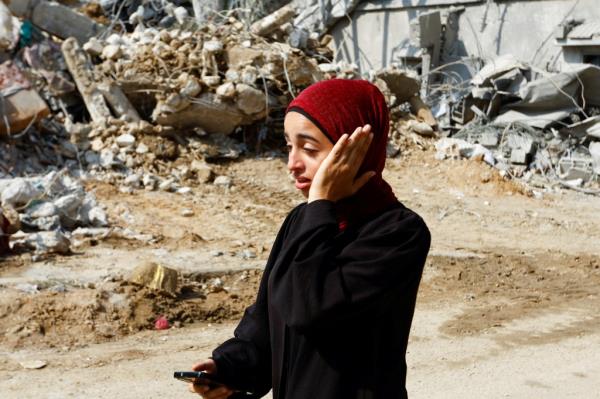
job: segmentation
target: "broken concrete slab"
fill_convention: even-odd
[[[201,127],[207,132],[213,134],[229,134],[233,132],[236,127],[245,124],[250,123],[252,120],[244,114],[236,107],[230,104],[216,101],[215,96],[209,93],[203,93],[202,95],[194,99],[191,105],[185,109],[181,111],[173,113],[157,113],[153,115],[154,121],[160,125],[171,126],[178,128],[192,128]]]
[[[247,65],[262,64],[263,52],[259,50],[250,47],[246,47],[239,45],[235,45],[228,47],[225,52],[225,56],[229,67],[236,69]]]
[[[506,73],[516,69],[527,70],[530,68],[520,61],[512,54],[507,54],[496,58],[489,62],[471,79],[471,83],[476,86],[486,86],[490,84],[493,79],[505,74]]]
[[[567,136],[571,136],[576,137],[580,139],[588,135],[596,138],[600,138],[600,135],[596,137],[596,132],[600,131],[600,116],[594,116],[585,119],[579,122],[572,124],[561,129],[559,131],[562,135]]]
[[[153,289],[166,291],[172,294],[175,294],[177,290],[179,277],[179,273],[177,270],[163,266],[153,262],[148,262],[135,268],[128,280],[134,283],[142,285]]]
[[[407,75],[406,72],[395,69],[385,69],[377,74],[376,76],[384,81],[392,93],[396,96],[398,103],[403,103],[408,101],[418,93],[420,88],[419,82],[414,78]]]
[[[500,123],[505,124],[518,122],[536,128],[542,129],[569,116],[573,112],[581,111],[583,104],[600,104],[600,68],[590,64],[583,64],[572,67],[570,71],[546,76],[530,82],[522,88],[519,94],[520,100],[504,106],[500,109],[498,117],[494,119],[494,123]]]
[[[120,87],[115,82],[104,82],[98,86],[98,88],[106,100],[110,105],[116,116],[121,118],[129,122],[139,122],[141,119],[138,113]]]
[[[266,36],[272,33],[284,24],[293,20],[296,14],[294,7],[290,3],[271,14],[255,22],[251,25],[250,30],[253,34],[260,36]]]
[[[60,38],[65,39],[73,36],[80,44],[83,44],[93,37],[98,35],[104,31],[105,27],[86,16],[81,14],[66,6],[53,1],[39,0],[4,0],[8,7],[14,15],[20,18],[29,20],[40,29]]]
[[[99,87],[93,72],[93,68],[88,56],[78,43],[75,38],[71,37],[64,41],[62,45],[63,54],[69,70],[75,81],[77,87],[82,97],[90,115],[93,121],[101,123],[106,123],[112,116],[112,115],[107,105],[103,94]]]

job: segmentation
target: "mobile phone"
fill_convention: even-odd
[[[212,374],[207,373],[203,371],[175,371],[174,374],[174,378],[197,385],[206,385],[213,389],[225,385],[225,384],[217,379],[217,377]]]

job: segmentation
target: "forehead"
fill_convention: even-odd
[[[324,142],[328,141],[327,137],[320,130],[312,121],[303,115],[297,112],[291,111],[286,114],[284,121],[285,137],[290,140],[303,139],[313,140],[319,142]]]

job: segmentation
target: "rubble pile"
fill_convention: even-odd
[[[373,73],[373,81],[383,93],[390,108],[390,129],[387,153],[388,157],[395,157],[401,153],[408,154],[415,148],[426,149],[432,147],[432,139],[439,137],[439,125],[430,108],[419,96],[420,84],[418,76],[410,71],[393,68],[387,68]]]
[[[434,108],[449,110],[440,116],[446,123],[446,128],[455,133],[436,142],[437,158],[479,158],[499,169],[505,176],[520,178],[537,188],[566,187],[590,193],[599,193],[600,151],[600,68],[584,63],[570,71],[556,74],[540,73],[511,56],[503,56],[489,63],[472,78],[468,92],[455,104],[444,106],[438,105]]]
[[[93,194],[86,193],[79,179],[72,177],[68,173],[54,171],[43,176],[27,178],[23,177],[8,179],[0,179],[0,204],[11,227],[11,233],[15,233],[11,239],[13,250],[32,250],[38,253],[70,253],[70,232],[79,227],[108,227],[108,219],[105,210],[98,205]]]
[[[238,158],[247,148],[246,136],[257,149],[270,132],[280,132],[286,106],[300,90],[318,80],[334,78],[362,78],[356,65],[333,61],[332,38],[294,25],[295,9],[288,5],[257,21],[241,21],[236,10],[219,13],[201,22],[191,16],[190,10],[171,2],[141,2],[138,8],[120,7],[118,2],[87,3],[83,9],[92,19],[62,4],[43,1],[3,4],[0,9],[4,25],[0,53],[0,102],[0,177],[4,214],[17,214],[11,221],[11,233],[21,228],[12,238],[13,248],[30,248],[37,252],[67,252],[71,246],[86,240],[109,237],[153,240],[135,232],[108,227],[106,216],[90,194],[86,194],[78,179],[92,178],[118,186],[121,193],[130,193],[138,189],[175,192],[183,195],[191,193],[195,185],[210,183],[227,187],[232,183],[226,176],[215,176],[210,163],[221,158]],[[384,91],[392,111],[389,156],[395,156],[409,148],[427,148],[438,133],[437,121],[418,95],[419,83],[415,76],[387,68],[368,77]],[[15,186],[29,195],[16,202],[4,198]],[[48,18],[39,18],[38,9],[43,9]],[[72,202],[61,204],[66,195]]]
[[[92,38],[80,48],[73,40],[63,43],[63,52],[80,91],[87,92],[89,99],[84,98],[92,119],[91,124],[65,124],[82,155],[81,162],[98,178],[122,183],[121,190],[126,193],[138,188],[188,193],[194,184],[210,182],[214,174],[206,161],[219,157],[234,158],[244,151],[245,146],[227,138],[232,132],[257,122],[263,126],[259,131],[260,135],[273,128],[269,118],[270,114],[280,115],[295,94],[315,81],[330,78],[359,78],[356,66],[330,62],[333,52],[327,47],[332,37],[325,35],[320,41],[308,34],[299,42],[290,23],[290,9],[285,7],[270,16],[258,21],[248,30],[243,23],[230,16],[219,23],[207,22],[194,31],[178,28],[167,30],[138,24],[132,33],[110,35],[106,39]],[[423,141],[412,132],[434,137],[437,123],[429,111],[428,127],[422,123],[422,114],[411,118],[407,111],[393,123],[390,155],[397,155],[401,149]],[[393,101],[398,104],[407,103],[417,94],[418,84],[413,78],[389,70],[380,74],[391,82]],[[427,106],[419,100],[410,110],[417,114]],[[410,82],[410,91],[403,87],[402,82]],[[292,47],[286,40],[302,48]],[[105,99],[111,107],[103,105]]]

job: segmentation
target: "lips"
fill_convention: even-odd
[[[309,188],[311,183],[311,180],[300,176],[295,178],[295,187],[300,190],[303,190]]]

